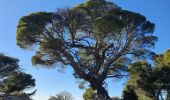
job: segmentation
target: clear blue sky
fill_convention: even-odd
[[[72,93],[75,98],[75,100],[82,100],[82,96],[83,90],[78,89],[78,85],[76,81],[72,75],[72,70],[73,69],[69,68],[64,72],[66,73],[60,73],[55,69],[50,69],[38,68],[32,67],[31,62],[31,56],[36,52],[32,51],[25,51],[20,49],[16,44],[16,28],[18,20],[23,16],[28,14],[32,12],[43,11],[55,11],[56,8],[59,8],[67,6],[71,7],[79,3],[85,2],[87,0],[0,0],[0,52],[2,52],[10,56],[16,57],[20,59],[20,64],[24,71],[33,75],[33,76],[36,80],[36,85],[35,89],[37,89],[38,90],[35,96],[34,95],[35,100],[47,100],[50,94],[51,95],[55,95],[57,92],[66,90],[67,91]],[[158,53],[163,53],[166,49],[170,48],[170,0],[111,0],[109,1],[113,1],[118,5],[124,9],[134,11],[146,16],[150,21],[155,23],[156,25],[155,35],[158,36],[159,40],[156,45],[155,51]],[[121,96],[121,92],[123,84],[119,82],[109,81],[109,87],[110,95],[113,96]]]

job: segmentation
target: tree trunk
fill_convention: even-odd
[[[94,80],[90,82],[92,89],[97,92],[97,100],[112,100],[108,94],[107,90],[103,87],[102,82],[101,82],[97,80]]]
[[[161,95],[161,89],[159,90],[158,91],[156,95],[156,100],[161,100],[159,98]],[[163,99],[162,98],[162,100],[163,100]]]

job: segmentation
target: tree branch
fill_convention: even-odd
[[[125,76],[129,76],[127,75],[117,74],[115,75],[107,75],[107,78],[123,78]]]
[[[108,71],[111,64],[117,60],[122,56],[122,53],[123,55],[126,50],[130,45],[133,39],[135,29],[134,29],[129,33],[126,34],[131,34],[131,36],[125,40],[127,41],[121,51],[112,59],[111,59],[103,65],[104,67],[104,69],[101,76],[102,76],[103,80],[105,79]]]

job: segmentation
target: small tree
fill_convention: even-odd
[[[91,88],[87,88],[84,93],[83,96],[84,100],[97,100],[96,95],[94,92],[95,91]]]
[[[112,100],[123,100],[118,97],[112,97]]]
[[[60,65],[65,66],[70,65],[74,70],[74,74],[76,78],[80,78],[90,83],[93,90],[97,90],[98,97],[105,99],[111,99],[108,94],[107,90],[104,87],[104,81],[108,78],[121,78],[125,75],[121,73],[127,69],[126,65],[135,57],[142,57],[147,56],[151,54],[150,48],[155,46],[156,37],[152,35],[154,28],[154,24],[150,22],[143,16],[138,13],[133,12],[122,9],[113,3],[102,0],[88,0],[86,3],[80,4],[70,9],[58,9],[55,13],[49,12],[41,12],[33,13],[29,15],[22,17],[19,22],[17,29],[17,43],[21,48],[28,49],[31,47],[37,47],[36,50],[37,50],[36,55],[32,57],[32,63],[35,65],[42,65],[46,67],[52,67]]]
[[[89,88],[86,89],[83,95],[83,99],[86,100],[99,100],[101,98],[97,98],[97,95],[93,89],[89,87]],[[112,97],[112,100],[122,100],[118,97]]]
[[[55,96],[51,96],[48,100],[57,100]]]
[[[55,96],[50,97],[49,100],[73,100],[73,99],[72,95],[68,92],[61,92],[59,93]]]

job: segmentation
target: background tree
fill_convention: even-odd
[[[83,96],[84,100],[97,100],[96,95],[93,90],[92,88],[87,88],[84,93]]]
[[[0,92],[10,95],[9,94],[15,93],[19,94],[20,93],[22,94],[23,91],[27,89],[31,88],[35,86],[35,78],[34,80],[30,74],[28,74],[21,72],[15,72],[14,74],[10,75],[5,79],[3,81],[1,85],[0,86]]]
[[[36,55],[32,57],[32,63],[35,65],[42,65],[49,68],[60,65],[65,66],[71,66],[74,70],[74,74],[76,78],[80,78],[90,83],[93,90],[97,90],[98,97],[104,99],[111,99],[108,94],[106,88],[104,87],[105,79],[110,78],[122,78],[127,67],[126,66],[132,59],[136,57],[141,58],[153,54],[149,49],[155,46],[156,37],[152,35],[154,28],[154,24],[150,22],[143,16],[138,13],[133,12],[125,10],[123,10],[112,2],[108,2],[104,0],[88,0],[86,3],[80,4],[70,9],[60,9],[55,12],[38,12],[30,14],[21,18],[17,27],[17,43],[21,48],[28,49],[31,47],[36,47]]]
[[[1,53],[0,54],[0,76],[1,80],[5,77],[11,74],[15,71],[19,69],[19,65],[18,64],[19,60],[17,58],[13,58],[5,55]]]
[[[126,85],[125,89],[123,91],[123,97],[122,95],[123,100],[139,100],[138,97],[138,96],[135,91],[134,87],[130,85]]]
[[[57,100],[55,96],[51,96],[48,100]]]
[[[68,92],[65,91],[63,92],[58,93],[56,96],[52,96],[48,99],[51,100],[73,100],[73,99],[72,95]]]
[[[129,71],[128,69],[129,75],[129,79],[126,84],[124,88],[122,98],[126,100],[127,99],[132,100],[130,99],[137,100],[152,100],[154,99],[147,96],[148,94],[140,88],[138,87],[137,82],[140,78],[139,79],[139,74],[142,70],[142,68],[147,68],[146,66],[146,62],[144,61],[138,61],[140,62],[136,62],[128,66]]]
[[[152,65],[148,63],[145,61],[140,61],[136,62],[129,66],[130,71],[129,72],[130,76],[130,80],[128,82],[126,86],[131,86],[132,88],[139,97],[139,100],[143,100],[145,97],[145,100],[164,100],[169,98],[168,95],[169,95],[170,81],[169,77],[170,75],[170,64],[169,62],[170,58],[169,53],[170,55],[170,50],[168,50],[163,54],[157,55],[154,57],[154,61]],[[140,94],[142,95],[139,95]]]
[[[95,91],[92,91],[94,90],[90,87],[86,89],[83,95],[83,99],[86,100],[98,100],[100,99],[96,98],[97,97]],[[118,97],[112,97],[112,100],[122,100]]]
[[[0,79],[1,77],[0,82],[0,93],[2,97],[3,98],[0,98],[1,99],[3,100],[9,98],[25,98],[30,99],[28,98],[36,92],[37,91],[35,91],[31,93],[24,93],[24,90],[31,88],[35,86],[35,78],[34,80],[30,74],[27,74],[21,71],[19,67],[19,60],[16,58],[10,57],[3,54],[0,54]]]
[[[118,97],[112,97],[112,100],[123,100]]]

